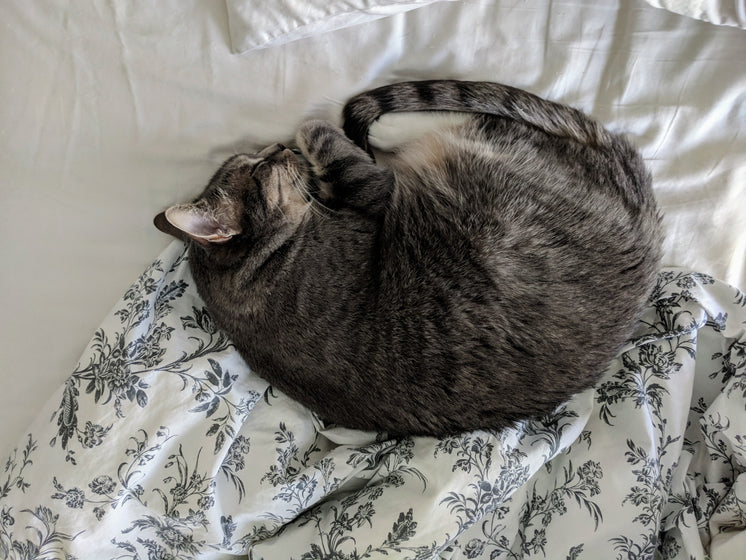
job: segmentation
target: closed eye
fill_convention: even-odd
[[[251,177],[266,160],[263,159],[247,164],[242,165],[230,171],[231,176],[240,177],[247,176]]]
[[[256,163],[252,166],[249,174],[252,176],[258,170],[261,165],[267,163],[267,159],[263,159]]]

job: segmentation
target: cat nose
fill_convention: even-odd
[[[274,162],[283,162],[296,159],[295,153],[281,144],[277,144],[277,151],[268,156],[268,159]]]
[[[273,145],[273,152],[268,156],[272,159],[279,159],[283,156],[284,152],[288,149],[281,143],[277,143]]]

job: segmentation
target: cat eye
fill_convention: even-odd
[[[262,158],[250,158],[249,161],[240,164],[233,168],[228,171],[229,177],[244,176],[252,176],[262,163],[266,163],[266,159]]]
[[[259,169],[262,164],[264,164],[268,163],[268,159],[262,159],[251,167],[249,174],[252,178],[254,174]]]

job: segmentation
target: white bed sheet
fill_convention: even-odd
[[[174,0],[149,4],[84,0],[39,3],[17,0],[0,4],[0,235],[0,302],[1,450],[11,448],[46,400],[67,377],[102,317],[151,260],[171,241],[151,227],[152,216],[162,208],[198,192],[221,160],[234,151],[290,137],[298,122],[311,115],[337,119],[343,100],[363,89],[395,80],[440,77],[502,81],[585,110],[612,128],[629,132],[653,170],[657,195],[666,215],[666,264],[696,269],[743,288],[746,245],[746,31],[688,19],[639,2],[547,1],[549,0],[438,2],[413,11],[243,55],[232,54],[225,3],[216,1]]]
[[[73,557],[100,560],[233,560],[247,557],[253,560],[442,560],[658,558],[662,560],[742,560],[746,537],[746,295],[701,274],[672,269],[662,271],[632,338],[611,362],[596,389],[583,392],[549,416],[498,432],[474,431],[440,439],[425,437],[399,438],[331,426],[251,372],[206,313],[193,283],[183,243],[173,242],[126,293],[93,336],[76,369],[36,419],[5,464],[5,481],[0,477],[0,559],[11,560]]]

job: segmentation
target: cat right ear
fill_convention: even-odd
[[[185,242],[188,240],[188,236],[182,231],[171,224],[166,217],[166,212],[164,211],[155,216],[153,222],[156,228],[164,233],[171,235]]]
[[[221,221],[215,218],[213,213],[204,207],[196,204],[187,204],[174,206],[159,214],[154,218],[154,223],[157,228],[165,233],[172,235],[184,241],[191,239],[203,245],[214,243],[225,243],[240,233],[240,229],[225,219]]]

